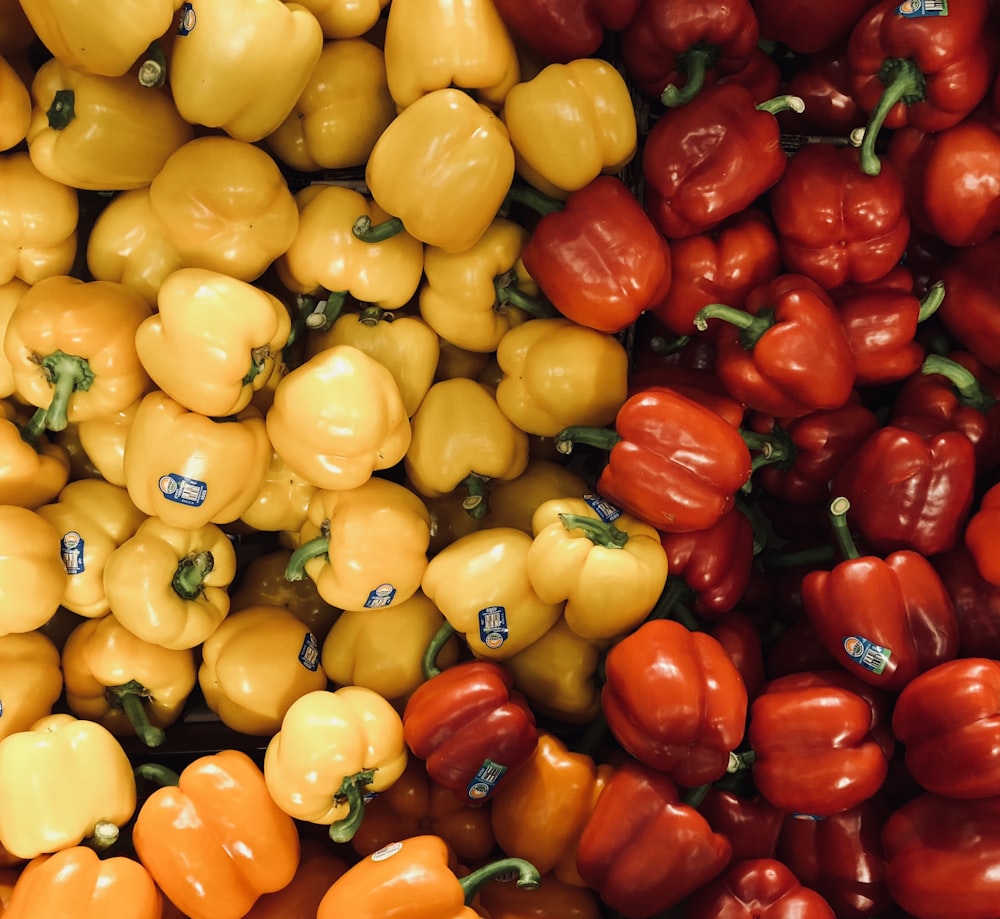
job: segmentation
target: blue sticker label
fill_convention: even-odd
[[[314,672],[319,668],[319,645],[316,637],[312,632],[308,632],[304,638],[298,657],[301,664],[307,669]]]
[[[847,636],[842,639],[844,649],[853,662],[876,675],[881,674],[885,669],[891,656],[891,649],[883,647],[861,636]]]
[[[507,767],[491,760],[486,759],[467,787],[467,794],[470,799],[478,801],[483,800],[490,795],[499,781],[507,770]]]
[[[203,481],[172,473],[160,477],[158,481],[159,490],[167,500],[188,506],[198,507],[203,504],[207,496],[207,485]]]
[[[583,499],[599,517],[603,522],[612,522],[621,516],[621,510],[600,496],[595,494],[584,494]]]
[[[487,648],[494,649],[500,648],[508,638],[508,629],[505,608],[501,606],[490,606],[479,611],[478,615],[480,640]]]
[[[396,589],[390,584],[384,583],[372,590],[364,604],[364,609],[375,609],[387,607],[391,604],[396,594]]]
[[[0,717],[2,717],[4,713],[4,707],[3,702],[4,701],[0,700]]]
[[[181,36],[187,35],[194,29],[196,22],[196,15],[193,6],[190,2],[186,2],[181,5],[177,34]]]
[[[948,15],[948,0],[903,0],[896,9],[897,14],[905,18],[939,17]]]
[[[60,542],[61,557],[65,568],[68,575],[77,575],[83,573],[85,569],[84,554],[84,540],[77,531],[69,531],[62,536]]]
[[[797,812],[793,812],[791,815],[792,819],[817,822],[826,818],[813,814]]]

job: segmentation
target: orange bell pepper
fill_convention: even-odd
[[[0,867],[0,917],[7,917],[10,915],[7,911],[15,884],[20,874],[21,867],[19,866]],[[2,859],[0,859],[0,864],[2,864]]]
[[[136,818],[131,838],[137,855],[165,895],[191,919],[243,919],[260,896],[280,890],[291,882],[299,865],[300,845],[295,822],[276,806],[267,791],[262,772],[248,755],[234,749],[194,759],[179,776],[155,764],[142,764],[136,770],[139,777],[164,783],[145,800]]]
[[[291,883],[279,891],[262,895],[244,919],[295,919],[315,916],[320,902],[331,884],[348,870],[350,863],[332,852],[329,844],[309,838],[301,840],[301,854],[298,868]]]

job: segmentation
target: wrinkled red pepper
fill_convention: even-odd
[[[808,0],[752,0],[760,26],[762,38],[779,42],[799,54],[812,56],[846,39],[857,21],[876,0],[846,0],[840,3],[829,3],[817,4]]]

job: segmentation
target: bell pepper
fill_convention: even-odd
[[[778,0],[754,0],[753,7],[759,22],[761,37],[779,42],[801,55],[808,55],[810,59],[815,55],[846,39],[857,21],[876,0],[849,0],[840,4],[818,7],[809,2]]]
[[[0,637],[0,697],[4,701],[0,723],[0,741],[14,733],[29,730],[33,723],[50,714],[53,706],[62,693],[63,681],[59,651],[51,639],[38,630],[22,633],[12,633]]]
[[[316,0],[306,0],[301,5],[310,10],[320,23],[325,39],[339,39],[354,38],[365,35],[377,25],[383,10],[388,4],[388,0]]]
[[[788,107],[799,111],[803,105],[797,97],[781,96],[756,105],[749,90],[733,83],[706,87],[690,103],[669,111],[652,124],[643,147],[641,170],[645,181],[644,205],[655,226],[670,240],[700,234],[719,226],[723,221],[746,209],[777,182],[786,168],[787,158],[779,143],[779,127],[773,113]],[[712,137],[712,144],[705,150],[705,137]]]
[[[0,338],[4,335],[11,316],[17,304],[30,285],[17,278],[13,278],[0,284]],[[16,390],[12,367],[0,348],[0,399],[5,399],[14,394]]]
[[[102,617],[110,611],[105,592],[103,577],[108,556],[128,539],[132,537],[146,516],[135,507],[124,489],[98,479],[81,479],[69,483],[59,494],[55,502],[38,508],[38,513],[60,533],[60,551],[68,577],[67,586],[61,605],[81,616],[92,618]]]
[[[195,647],[208,638],[228,613],[230,605],[228,589],[236,574],[236,553],[232,543],[219,527],[210,523],[196,529],[174,527],[158,517],[150,517],[141,524],[135,534],[109,556],[105,565],[105,590],[110,608],[124,627],[143,640],[175,650]]]
[[[730,790],[721,785],[713,785],[698,805],[698,811],[708,822],[713,830],[728,839],[732,848],[731,865],[747,859],[769,858],[774,856],[783,820],[785,814],[756,793],[751,797]]]
[[[860,170],[858,152],[854,147],[819,143],[807,145],[789,160],[788,167],[770,191],[769,198],[784,266],[787,271],[805,275],[829,290],[850,282],[873,282],[885,276],[899,261],[909,241],[910,222],[905,205],[903,179],[890,161],[875,176]]]
[[[788,118],[789,126],[800,134],[833,137],[850,137],[853,131],[864,126],[867,117],[851,93],[849,85],[850,74],[846,55],[847,35],[823,49],[809,54],[802,67],[795,70],[785,84],[785,90],[803,99],[806,111]],[[818,11],[807,3],[797,5],[796,12],[812,21],[820,21],[820,13],[839,16],[860,4],[868,9],[876,0],[852,0],[852,2]],[[765,15],[781,15],[780,1],[770,0],[754,3],[760,20]],[[782,123],[786,118],[784,114],[778,117]],[[852,27],[857,17],[852,17]]]
[[[68,425],[67,429],[62,436],[74,431],[87,460],[103,478],[112,484],[123,487],[126,485],[124,470],[124,454],[128,431],[133,423],[142,397],[120,411],[104,414],[94,418]]]
[[[543,213],[521,255],[526,269],[546,297],[562,315],[586,327],[613,335],[625,330],[671,286],[671,252],[630,189],[616,176],[602,175],[570,194],[565,203],[551,202],[536,205]]]
[[[349,489],[358,487],[368,480],[374,471],[392,467],[402,459],[410,447],[412,432],[399,388],[389,370],[365,352],[351,345],[334,345],[317,354],[282,378],[275,391],[274,402],[266,417],[267,434],[274,449],[293,471],[321,489]]]
[[[382,133],[373,148],[365,168],[365,182],[375,202],[394,218],[376,226],[390,225],[379,234],[401,227],[423,243],[458,253],[472,247],[494,220],[514,177],[514,155],[507,129],[495,114],[461,90],[450,88],[432,91],[404,109]],[[370,235],[363,225],[355,231],[365,237]]]
[[[86,846],[75,846],[49,855],[40,855],[26,865],[20,875],[7,910],[1,913],[4,919],[26,919],[42,915],[56,919],[80,916],[82,910],[114,915],[126,919],[158,919],[162,911],[162,896],[151,876],[138,861],[123,855],[100,859],[93,849]]]
[[[12,64],[0,52],[0,151],[7,151],[19,145],[26,137],[31,119],[31,100],[28,88]]]
[[[145,514],[157,516],[169,525],[195,530],[209,523],[231,523],[245,511],[260,491],[272,454],[263,416],[251,405],[225,418],[214,419],[189,410],[160,390],[154,390],[142,399],[126,437],[124,459],[125,485],[134,504]]]
[[[871,434],[831,480],[831,494],[846,497],[850,504],[848,520],[870,551],[890,552],[906,548],[929,557],[958,545],[971,510],[975,478],[975,449],[966,436],[937,420],[912,416],[895,419]]]
[[[7,586],[0,592],[0,636],[33,631],[43,626],[55,613],[66,590],[68,578],[60,552],[60,535],[50,523],[31,510],[14,505],[0,505],[0,583]]]
[[[698,95],[704,86],[713,84],[722,76],[739,72],[748,64],[759,38],[759,25],[750,0],[738,0],[722,6],[706,4],[703,0],[686,0],[670,2],[663,0],[644,0],[621,36],[621,52],[626,70],[643,93],[669,107],[684,105]]]
[[[542,193],[558,198],[566,198],[571,192],[584,188],[600,175],[617,173],[635,157],[638,141],[636,117],[625,78],[610,63],[599,58],[584,57],[562,64],[550,64],[533,78],[516,84],[507,95],[502,114],[515,153],[518,175]]]
[[[586,495],[590,490],[587,481],[576,471],[555,460],[529,456],[529,461],[524,471],[514,479],[490,481],[490,511],[487,519],[490,525],[509,526],[531,533],[534,511],[546,500],[553,498]]]
[[[259,490],[251,503],[240,515],[240,521],[255,530],[262,532],[298,532],[306,522],[309,503],[319,489],[289,468],[279,454],[272,450],[271,458]]]
[[[322,841],[306,837],[300,840],[300,856],[299,863],[292,881],[280,890],[264,894],[257,900],[244,919],[279,919],[290,916],[314,916],[322,899],[330,885],[347,871],[350,864]]]
[[[5,228],[0,237],[0,283],[5,284],[16,278],[32,285],[44,278],[69,272],[74,265],[78,242],[79,203],[77,191],[46,176],[33,164],[27,151],[6,153],[0,160],[0,223]]]
[[[270,795],[279,808],[295,819],[329,827],[330,836],[336,842],[349,842],[364,816],[363,794],[382,792],[391,787],[404,771],[408,756],[401,718],[388,702],[374,691],[361,687],[347,686],[335,691],[318,690],[299,697],[287,709],[279,730],[268,743],[264,760],[264,774]]]
[[[978,571],[975,560],[963,542],[951,550],[933,557],[931,561],[942,580],[952,600],[959,626],[959,657],[1000,657],[996,652],[1000,645],[1000,620],[997,616],[998,603],[1000,603],[1000,587],[985,580]]]
[[[946,330],[958,343],[991,370],[1000,372],[1000,323],[998,319],[995,281],[1000,275],[1000,234],[995,234],[983,243],[955,250],[944,260],[934,260],[933,275],[944,283],[947,294],[937,313]]]
[[[320,904],[315,919],[337,919],[345,914],[360,919],[377,919],[394,914],[402,919],[475,919],[479,914],[469,906],[479,888],[495,876],[508,871],[517,871],[517,886],[532,888],[539,886],[539,873],[531,864],[515,858],[506,858],[483,866],[459,879],[454,873],[458,870],[455,855],[442,838],[430,835],[421,835],[390,843],[357,863],[330,887]]]
[[[888,762],[895,744],[888,730],[886,701],[881,693],[846,671],[814,671],[789,674],[772,679],[751,704],[747,739],[753,752],[752,777],[758,791],[772,804],[785,811],[809,817],[825,817],[849,809],[872,797],[881,787],[888,773]]]
[[[344,611],[333,625],[322,645],[321,656],[322,668],[332,682],[341,686],[352,685],[365,687],[392,701],[406,699],[424,680],[422,661],[425,650],[445,621],[439,610],[420,590],[406,600],[388,607],[357,611]],[[450,666],[456,662],[458,655],[457,641],[451,640],[438,656],[441,666]]]
[[[34,723],[28,730],[9,735],[0,742],[0,844],[13,855],[27,859],[77,846],[87,837],[97,847],[105,847],[117,841],[119,828],[132,818],[136,804],[136,787],[128,757],[116,738],[102,725],[67,714],[52,714]]]
[[[58,58],[51,58],[36,71],[31,87],[33,113],[27,136],[28,150],[33,163],[43,174],[70,187],[94,191],[133,189],[148,186],[171,154],[194,137],[194,127],[181,117],[166,89],[144,87],[130,75],[106,76],[83,73]]]
[[[702,530],[715,524],[734,504],[736,492],[750,479],[750,454],[735,428],[713,411],[672,390],[656,387],[630,395],[616,416],[614,430],[569,427],[555,436],[560,452],[571,452],[575,443],[588,443],[611,450],[597,483],[597,492],[604,498],[663,532],[684,532]]]
[[[510,877],[503,876],[485,886],[479,896],[481,908],[492,919],[578,919],[601,919],[600,903],[595,893],[585,887],[565,884],[553,874],[544,874],[541,879],[539,889],[522,888],[510,883]]]
[[[463,864],[477,864],[487,860],[497,845],[491,825],[491,808],[462,802],[447,788],[431,780],[423,763],[411,756],[402,775],[390,788],[379,794],[366,805],[365,818],[350,842],[358,856],[365,857],[393,842],[424,834],[440,836]]]
[[[300,845],[296,825],[271,799],[261,770],[246,753],[227,748],[215,754],[198,756],[178,774],[152,762],[137,766],[137,775],[158,784],[139,809],[132,831],[132,842],[137,856],[165,896],[191,919],[242,919],[261,895],[282,889],[292,881],[299,863]]]
[[[760,624],[748,613],[733,609],[724,613],[710,622],[707,633],[721,644],[740,674],[747,692],[748,700],[752,701],[762,690],[767,678],[764,657],[764,647]]]
[[[882,165],[874,149],[881,127],[898,128],[908,124],[926,131],[939,131],[961,122],[980,102],[991,87],[994,70],[991,45],[987,38],[989,6],[985,0],[976,0],[947,8],[939,5],[900,10],[894,0],[879,0],[858,19],[850,34],[847,50],[852,94],[869,116],[861,147],[861,169],[869,175],[877,175]]]
[[[149,186],[149,206],[165,239],[186,267],[207,268],[246,282],[256,280],[278,256],[287,250],[297,234],[299,216],[293,195],[272,156],[253,144],[222,135],[209,135],[186,142],[169,156]],[[207,100],[213,99],[202,85],[197,91]],[[258,59],[254,65],[262,75],[268,72]],[[292,50],[281,45],[282,55]],[[265,6],[264,0],[255,5]]]
[[[56,275],[37,282],[19,301],[10,318],[4,340],[4,351],[12,367],[19,398],[45,410],[45,428],[56,432],[64,429],[69,421],[79,421],[122,410],[146,391],[149,381],[135,351],[134,338],[138,325],[151,313],[148,306],[137,294],[114,282],[84,281],[65,275]]]
[[[385,27],[384,49],[386,74],[389,91],[398,109],[402,110],[432,91],[453,87],[466,91],[473,99],[497,111],[501,108],[510,89],[521,81],[519,59],[512,39],[492,0],[443,0],[402,0],[397,5],[390,5]]]
[[[678,788],[667,775],[633,761],[618,767],[608,780],[581,834],[576,864],[583,882],[596,891],[605,904],[632,919],[647,919],[676,904],[720,874],[731,859],[731,845],[725,837],[714,832],[695,808],[681,799]]]
[[[46,438],[38,424],[44,422],[44,410],[39,410],[28,420],[22,420],[13,401],[2,400],[0,404],[0,454],[3,458],[0,468],[0,500],[4,504],[18,505],[30,509],[36,509],[54,500],[66,485],[71,473],[71,459],[65,447]]]
[[[963,531],[962,542],[968,553],[978,574],[987,582],[995,586],[1000,585],[1000,567],[995,556],[994,545],[992,537],[993,527],[1000,516],[1000,487],[993,485],[983,494]]]

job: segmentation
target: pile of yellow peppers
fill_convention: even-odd
[[[636,153],[636,119],[624,77],[600,58],[546,66],[516,45],[490,0],[87,0],[0,0],[0,791],[0,914],[6,919],[100,913],[121,918],[311,916],[350,860],[344,847],[317,846],[305,826],[335,826],[360,858],[406,837],[406,857],[436,864],[441,901],[426,916],[466,917],[458,863],[477,868],[496,850],[487,808],[468,808],[431,783],[403,743],[401,709],[425,677],[423,651],[446,624],[456,633],[436,659],[440,668],[471,657],[503,662],[537,713],[580,726],[599,713],[599,654],[648,615],[667,580],[667,560],[656,530],[624,513],[615,520],[620,544],[603,546],[584,522],[602,520],[584,476],[553,448],[553,436],[568,425],[610,425],[627,396],[629,354],[621,339],[546,310],[519,256],[530,234],[503,211],[515,178],[558,198],[626,165]],[[190,711],[219,724],[219,748],[173,775],[154,764]],[[553,878],[542,886],[561,895],[597,916],[591,892]],[[481,631],[476,612],[491,606],[506,610],[502,640]]]

